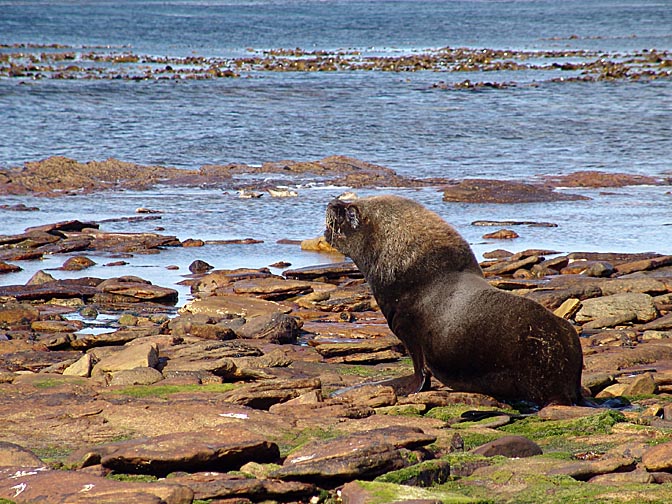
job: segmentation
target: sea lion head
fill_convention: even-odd
[[[354,205],[352,200],[347,200],[339,198],[334,198],[328,205],[326,213],[326,223],[325,237],[328,243],[345,255],[349,255],[348,250],[353,250],[357,248],[358,234],[360,237],[366,234],[361,232],[360,227],[364,224],[361,218],[361,210]]]
[[[326,225],[325,238],[335,248],[353,260],[369,282],[387,284],[404,276],[437,271],[461,271],[469,268],[480,273],[480,268],[467,242],[447,223],[440,217],[413,200],[393,195],[384,195],[350,200],[333,199],[328,205],[326,213]]]

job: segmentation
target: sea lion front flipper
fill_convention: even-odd
[[[404,342],[413,362],[414,370],[413,392],[415,393],[429,390],[431,386],[431,374],[426,368],[424,354],[419,345],[410,345]]]
[[[430,390],[431,386],[431,372],[426,368],[425,359],[421,343],[414,336],[412,320],[411,322],[407,317],[395,311],[397,310],[391,310],[384,314],[392,331],[400,340],[406,349],[412,360],[414,371],[411,383],[407,386],[408,391],[404,395]]]
[[[426,367],[424,354],[420,345],[411,343],[400,337],[410,356],[413,364],[414,371],[413,375],[409,376],[410,380],[405,388],[405,392],[401,395],[406,395],[430,390],[431,386],[431,373]],[[399,334],[404,334],[404,333],[393,331],[399,338]]]
[[[423,391],[429,390],[431,379],[429,372],[427,372],[419,375],[417,374],[408,375],[396,378],[384,380],[376,383],[375,384],[390,386],[394,388],[395,392],[398,396],[407,396],[407,395]]]
[[[419,387],[418,387],[416,392],[430,391],[431,387],[431,373],[425,369],[421,374],[421,381]]]

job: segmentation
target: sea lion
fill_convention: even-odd
[[[577,403],[580,399],[583,356],[578,336],[572,325],[532,300],[497,289],[487,282],[470,247],[457,231],[436,214],[414,201],[397,196],[385,195],[346,201],[335,198],[327,206],[325,237],[332,246],[351,258],[363,274],[391,329],[406,347],[414,364],[413,391],[427,390],[431,375],[454,390],[484,393],[506,401],[529,401],[540,405]]]

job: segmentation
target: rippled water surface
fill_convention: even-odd
[[[59,154],[83,161],[113,157],[124,161],[189,168],[234,162],[253,164],[284,159],[313,160],[337,153],[384,165],[410,176],[509,178],[528,181],[536,176],[594,169],[669,177],[672,173],[672,82],[669,78],[650,81],[550,82],[566,74],[552,70],[449,73],[433,71],[245,72],[239,78],[202,80],[61,80],[0,77],[0,170]],[[392,55],[448,46],[523,50],[587,49],[613,57],[642,49],[672,50],[672,1],[347,1],[191,1],[61,2],[0,0],[0,53],[45,51],[25,44],[61,44],[79,52],[91,47],[170,57],[194,55],[225,57],[282,47],[333,50],[345,48]],[[142,193],[123,192],[53,199],[2,197],[2,204],[23,203],[40,207],[40,212],[1,212],[0,234],[16,233],[31,225],[74,218],[98,220],[132,215],[138,206],[162,209],[161,220],[132,223],[121,221],[102,225],[107,230],[148,231],[159,225],[180,238],[226,239],[250,237],[263,240],[264,244],[178,249],[131,259],[130,271],[163,283],[178,281],[192,259],[204,259],[218,267],[266,265],[282,259],[299,266],[327,261],[328,257],[300,252],[296,246],[275,244],[279,238],[302,239],[320,234],[326,202],[344,188],[300,187],[297,200],[241,200],[216,189],[159,189]],[[594,199],[550,204],[492,205],[446,204],[435,190],[397,191],[422,201],[457,226],[479,253],[496,248],[548,247],[562,251],[583,250],[672,252],[672,197],[669,186],[578,191]],[[551,221],[557,228],[516,227],[521,239],[504,243],[483,243],[482,234],[494,230],[470,225],[475,219]],[[464,80],[512,83],[503,89],[452,90],[434,86]],[[38,267],[59,267],[63,258],[51,258],[20,273],[1,277],[2,284],[22,282]],[[120,272],[99,266],[91,274],[109,276]],[[181,265],[176,273],[165,272],[165,264]]]

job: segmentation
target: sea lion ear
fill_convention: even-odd
[[[355,230],[359,227],[360,223],[360,217],[358,209],[353,205],[348,205],[345,212],[345,216],[348,223],[353,230]]]

